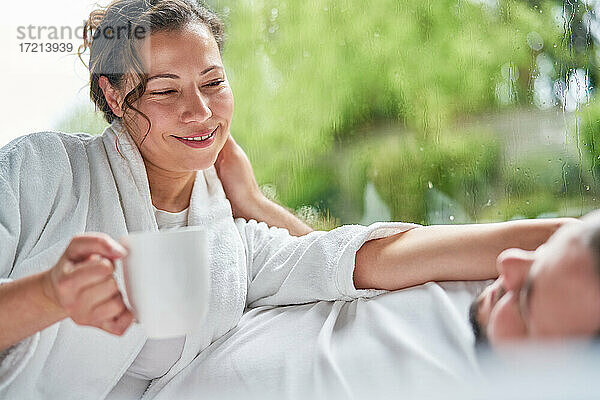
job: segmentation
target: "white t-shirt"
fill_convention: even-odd
[[[148,339],[136,358],[124,375],[106,399],[125,399],[140,398],[143,394],[152,379],[158,378],[166,374],[173,365],[180,359],[185,343],[185,336],[165,339]],[[178,229],[187,226],[188,212],[188,208],[180,212],[173,213],[158,209],[154,207],[154,211],[158,226],[161,231]]]
[[[187,227],[188,223],[187,223],[189,208],[187,208],[180,212],[174,213],[162,210],[160,210],[153,206],[154,211],[159,230],[163,231],[166,230],[171,230],[180,228]]]

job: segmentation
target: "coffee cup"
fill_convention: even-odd
[[[130,234],[120,241],[128,249],[128,256],[122,261],[123,275],[127,298],[137,322],[141,324],[148,338],[165,338],[186,335],[199,328],[202,324],[208,311],[210,294],[210,270],[206,232],[196,227],[163,232],[144,232]]]

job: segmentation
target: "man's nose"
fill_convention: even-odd
[[[503,278],[504,286],[507,291],[519,291],[525,281],[535,257],[535,252],[514,248],[503,251],[497,258],[497,267],[500,274]]]
[[[201,91],[197,90],[189,93],[184,100],[184,108],[181,115],[182,122],[204,122],[212,116],[212,111],[209,104],[208,99]]]

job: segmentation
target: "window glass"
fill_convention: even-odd
[[[430,224],[449,224],[558,216],[579,216],[598,206],[600,162],[600,105],[595,89],[598,73],[600,29],[600,1],[512,0],[308,0],[213,0],[208,3],[224,17],[228,31],[223,57],[236,102],[232,133],[251,158],[258,181],[266,194],[323,228],[349,223],[369,223],[380,220],[396,220]],[[52,127],[70,131],[100,131],[104,123],[86,107],[72,107]]]

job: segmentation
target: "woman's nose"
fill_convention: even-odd
[[[212,115],[212,111],[210,108],[207,97],[202,93],[197,90],[188,95],[184,100],[183,110],[181,114],[181,120],[186,123],[191,122],[203,122],[209,119]]]
[[[504,286],[507,291],[519,291],[525,281],[535,257],[535,252],[514,248],[516,249],[507,249],[500,254],[497,259],[497,267],[500,274],[503,278],[503,282]]]

